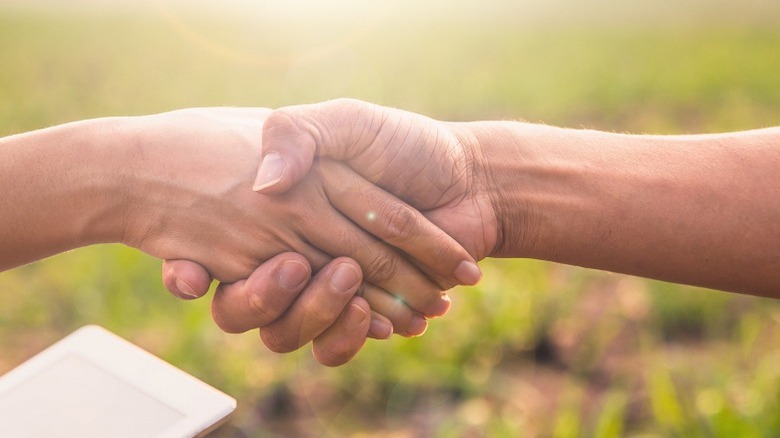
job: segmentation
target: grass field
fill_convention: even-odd
[[[271,107],[350,96],[453,120],[522,119],[560,125],[646,133],[716,132],[780,124],[780,3],[769,1],[624,2],[556,0],[461,2],[330,2],[296,1],[234,2],[216,9],[201,2],[6,1],[0,4],[0,136],[86,117],[157,112],[186,106],[239,105]],[[483,262],[485,279],[478,287],[457,289],[449,316],[433,322],[424,337],[370,343],[352,363],[332,370],[318,366],[306,349],[283,357],[264,350],[255,333],[225,335],[210,320],[208,299],[185,303],[170,297],[159,281],[160,261],[115,245],[82,249],[0,274],[0,372],[4,372],[81,325],[97,322],[240,399],[235,419],[218,436],[436,436],[447,437],[500,436],[608,437],[627,436],[778,436],[780,426],[780,302],[688,287],[530,260],[490,260]]]

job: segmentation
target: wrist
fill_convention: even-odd
[[[477,190],[488,199],[497,225],[495,241],[487,253],[488,257],[537,257],[542,225],[537,210],[533,208],[522,180],[524,173],[533,165],[531,161],[535,156],[529,153],[529,139],[528,132],[534,126],[517,122],[471,122],[458,124],[458,136],[472,154]]]
[[[105,153],[112,155],[110,162],[116,166],[111,170],[116,184],[114,188],[115,196],[118,201],[114,207],[118,215],[110,223],[115,224],[112,228],[111,242],[118,243],[138,249],[145,250],[144,245],[150,235],[155,233],[154,227],[162,221],[160,205],[167,203],[164,199],[169,193],[164,193],[160,187],[149,187],[158,183],[162,175],[173,171],[171,162],[162,159],[157,154],[158,150],[153,149],[149,146],[162,142],[165,143],[168,139],[154,138],[161,132],[169,132],[155,125],[161,122],[156,115],[121,117],[106,120],[106,134],[111,136],[112,140]],[[171,199],[166,200],[171,203]]]
[[[78,122],[77,131],[83,133],[80,146],[86,186],[85,196],[89,196],[91,208],[86,210],[78,230],[79,239],[86,244],[103,243],[124,243],[124,237],[128,228],[128,220],[131,210],[130,170],[134,167],[128,152],[134,147],[134,136],[129,128],[129,117],[109,117]]]
[[[123,140],[119,138],[116,119],[94,119],[65,124],[0,139],[2,144],[2,168],[0,174],[0,182],[9,189],[0,202],[4,229],[0,236],[9,257],[1,258],[0,267],[10,267],[36,260],[64,251],[97,243],[116,242],[122,233],[125,215],[123,191],[123,181],[118,176],[125,163],[117,152],[117,146],[123,144]]]

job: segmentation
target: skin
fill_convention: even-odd
[[[776,171],[780,166],[780,128],[721,134],[680,136],[645,136],[559,128],[518,122],[445,123],[412,113],[348,99],[283,109],[269,115],[266,132],[284,124],[288,133],[271,135],[263,153],[290,156],[286,173],[277,185],[265,188],[262,193],[283,193],[307,173],[307,164],[315,154],[345,161],[358,173],[409,203],[463,244],[476,257],[528,257],[761,296],[780,297],[780,254],[775,247],[780,233],[780,180]],[[481,218],[479,226],[457,220],[456,208]],[[404,170],[411,157],[426,157],[425,163],[406,175]],[[310,138],[296,149],[290,139]]]
[[[0,269],[4,270],[71,249],[98,243],[122,243],[163,259],[189,259],[203,267],[171,277],[166,265],[165,283],[180,296],[195,297],[202,294],[188,284],[215,278],[223,282],[213,303],[216,323],[229,331],[242,331],[250,327],[264,327],[263,340],[277,351],[288,351],[315,339],[344,355],[344,338],[351,340],[347,345],[361,345],[368,333],[385,338],[393,331],[415,336],[425,330],[425,318],[443,314],[450,305],[442,290],[460,282],[454,275],[458,265],[475,260],[455,241],[414,211],[409,222],[419,237],[405,242],[396,238],[397,232],[378,219],[372,234],[356,226],[353,219],[340,213],[335,206],[349,203],[354,193],[361,193],[366,209],[379,210],[393,198],[357,177],[346,165],[322,161],[296,188],[281,196],[267,197],[251,191],[262,149],[262,126],[269,109],[210,108],[182,110],[148,116],[107,118],[77,122],[0,139],[0,185],[10,188],[0,200]],[[335,362],[326,354],[316,353],[325,362]],[[382,242],[383,233],[397,248]],[[328,330],[340,330],[340,337]]]
[[[255,185],[260,193],[278,195],[291,189],[307,174],[315,155],[343,161],[362,177],[402,199],[461,243],[475,257],[527,257],[754,295],[780,298],[780,176],[780,127],[734,133],[681,136],[644,136],[562,128],[517,122],[446,123],[408,112],[349,99],[341,99],[324,103],[283,108],[271,113],[264,127],[264,159]],[[265,160],[269,157],[283,170],[272,179]]]

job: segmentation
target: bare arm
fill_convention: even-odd
[[[558,128],[532,124],[483,122],[463,125],[472,138],[476,140],[492,184],[493,202],[498,212],[503,238],[493,255],[505,257],[530,257],[725,290],[780,298],[780,128],[724,134],[680,136],[644,136]]]
[[[4,188],[0,201],[0,271],[67,250],[95,243],[121,241],[127,215],[122,166],[127,160],[121,155],[123,150],[113,144],[119,136],[109,118],[68,124],[24,134],[0,138],[0,187]]]
[[[305,188],[278,199],[261,196],[250,190],[260,154],[260,131],[268,110],[219,108],[184,110],[150,116],[96,119],[0,138],[0,150],[0,271],[71,249],[96,243],[120,242],[161,258],[186,258],[198,261],[220,280],[233,281],[248,277],[262,262],[273,259],[256,270],[273,279],[261,283],[240,281],[220,288],[213,311],[220,325],[228,331],[242,331],[264,326],[264,342],[276,351],[290,351],[315,338],[315,348],[322,363],[337,364],[344,361],[360,347],[370,324],[371,336],[386,338],[392,330],[405,335],[420,335],[426,327],[424,315],[441,315],[450,306],[434,274],[425,275],[417,269],[423,259],[451,267],[471,257],[448,236],[429,223],[420,229],[420,214],[411,209],[417,239],[394,242],[409,249],[409,255],[391,249],[376,236],[395,230],[386,227],[371,235],[337,212],[329,202],[349,203],[357,192],[369,211],[386,203],[389,196],[357,177],[346,187],[338,176],[328,188],[315,176]],[[280,267],[295,259],[306,264],[305,278],[319,270],[310,284],[287,282]],[[207,288],[210,278],[206,272],[194,273]],[[185,288],[179,296],[196,297],[204,292],[192,293]],[[361,297],[353,297],[361,282],[365,274]],[[381,217],[372,223],[380,229],[384,222]],[[420,256],[413,264],[404,256]],[[338,256],[351,255],[358,263]],[[421,239],[429,245],[412,245]],[[418,308],[422,313],[410,309],[405,303]],[[342,166],[341,175],[352,172]],[[373,310],[371,319],[362,317]],[[452,280],[438,277],[439,283]]]
[[[0,268],[5,269],[74,248],[99,242],[121,242],[160,258],[187,258],[202,264],[219,280],[231,282],[247,277],[260,263],[277,254],[290,250],[303,254],[317,270],[336,256],[351,256],[364,267],[367,280],[402,297],[405,302],[432,316],[446,310],[447,303],[441,300],[441,288],[396,251],[360,228],[333,208],[332,203],[345,203],[374,186],[355,178],[347,188],[336,177],[330,187],[314,175],[302,187],[284,197],[274,199],[256,194],[250,189],[261,149],[260,133],[267,110],[218,108],[184,110],[148,116],[99,119],[68,124],[1,139],[0,148],[0,182],[4,190],[0,211],[0,243],[3,247]],[[470,256],[448,236],[429,223],[439,247],[421,247],[419,253],[454,254],[457,261]],[[375,191],[379,197],[367,197],[363,207],[371,211],[372,203],[383,204],[387,195]],[[351,173],[348,168],[331,163],[336,173]]]
[[[682,136],[644,136],[561,128],[516,122],[446,123],[408,112],[348,99],[283,108],[270,114],[264,129],[264,154],[278,154],[287,163],[284,173],[269,185],[260,172],[258,180],[262,193],[283,193],[305,174],[314,154],[345,161],[357,172],[422,211],[426,217],[454,237],[476,257],[528,257],[737,292],[780,298],[780,128],[723,134]]]

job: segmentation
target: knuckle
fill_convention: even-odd
[[[289,153],[294,151],[287,150],[295,143],[304,148],[311,148],[315,151],[322,147],[326,139],[327,132],[313,115],[294,107],[292,108],[281,108],[272,112],[264,123],[264,139],[266,143],[265,147],[269,150]],[[288,159],[298,160],[298,153],[289,154]],[[285,138],[292,138],[297,141],[293,143],[287,141],[276,141]]]
[[[278,318],[279,314],[275,310],[271,308],[270,304],[262,293],[258,293],[258,291],[250,290],[246,299],[247,301],[247,307],[251,314],[253,320],[258,322],[259,326],[264,326],[269,324]]]
[[[347,342],[342,340],[321,348],[315,342],[315,352],[317,359],[323,366],[334,367],[342,365],[348,361],[354,354],[351,345]]]
[[[336,315],[331,315],[327,308],[328,307],[317,306],[311,306],[307,309],[306,316],[306,325],[316,331],[322,331],[334,322]]]
[[[289,135],[298,135],[307,134],[312,137],[316,145],[321,145],[327,133],[316,114],[304,111],[297,107],[281,108],[272,112],[265,124],[273,131],[277,131]]]
[[[393,203],[384,207],[382,214],[385,219],[384,226],[384,239],[392,243],[398,243],[407,241],[414,236],[414,232],[417,224],[417,216],[412,208],[403,204]]]
[[[373,144],[380,132],[383,124],[382,112],[378,106],[353,98],[339,98],[330,102],[330,111],[337,123],[343,129],[338,133],[343,144],[345,158],[353,157],[363,154],[365,146]]]
[[[358,114],[367,107],[367,103],[358,99],[354,98],[346,97],[340,97],[330,101],[330,105],[340,111],[344,113],[351,114]]]
[[[294,113],[292,110],[285,108],[279,108],[281,109],[274,110],[267,118],[264,123],[265,129],[276,131],[285,131],[297,129],[296,118]]]
[[[275,330],[269,329],[261,329],[260,334],[261,340],[266,347],[272,352],[282,354],[291,352],[296,350],[299,346]]]
[[[377,255],[367,263],[364,269],[370,282],[379,285],[386,284],[396,276],[399,262],[397,258],[387,253]]]

